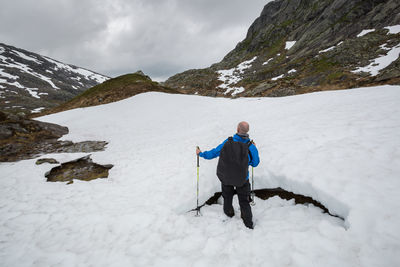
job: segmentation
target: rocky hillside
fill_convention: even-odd
[[[141,71],[138,72],[124,75],[110,79],[103,83],[95,86],[89,89],[70,100],[58,106],[33,115],[33,117],[59,112],[71,109],[105,104],[117,101],[142,93],[153,91],[169,93],[182,93],[178,90],[163,86],[153,81]]]
[[[0,43],[0,110],[11,112],[23,112],[27,114],[31,112],[36,112],[44,108],[53,107],[70,99],[87,89],[105,81],[109,78],[88,70],[71,65],[65,64],[50,58]]]
[[[281,96],[325,90],[338,89],[385,84],[400,84],[400,2],[396,0],[277,0],[267,4],[260,15],[249,28],[246,38],[219,62],[206,69],[189,70],[171,77],[164,83],[168,86],[183,89],[190,93],[217,96]]]

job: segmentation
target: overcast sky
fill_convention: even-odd
[[[0,42],[51,57],[60,61],[87,68],[112,77],[141,70],[156,80],[163,80],[179,72],[193,68],[203,68],[219,61],[244,38],[250,25],[260,14],[263,7],[270,0],[99,0],[1,0],[0,17]]]

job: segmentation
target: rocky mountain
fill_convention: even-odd
[[[68,100],[81,93],[87,89],[105,81],[110,78],[106,76],[78,67],[60,62],[59,61],[8,45],[0,43],[0,110],[16,113],[21,112],[28,114],[31,112],[37,112],[45,108],[53,107]]]
[[[174,88],[184,89],[187,93],[216,96],[283,96],[324,90],[339,89],[386,84],[400,84],[400,0],[277,0],[267,4],[260,15],[249,28],[246,38],[224,57],[222,61],[204,69],[189,70],[171,77],[164,84]]]

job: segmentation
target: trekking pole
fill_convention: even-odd
[[[197,200],[196,213],[196,217],[201,216],[200,212],[199,201],[199,156],[197,153]],[[200,149],[197,145],[197,149],[199,149],[200,151]]]
[[[254,184],[254,168],[252,165],[252,183],[251,198],[251,203],[250,203],[253,207],[256,204],[255,201]]]

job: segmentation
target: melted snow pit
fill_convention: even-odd
[[[84,157],[71,161],[63,163],[59,166],[52,168],[49,172],[45,174],[48,182],[68,182],[68,184],[73,183],[73,179],[88,181],[100,178],[107,178],[109,169],[110,169],[114,166],[110,164],[106,165],[101,165],[93,162],[89,155]]]
[[[255,196],[263,200],[266,200],[275,196],[277,196],[282,199],[289,200],[294,199],[295,204],[311,204],[323,210],[323,212],[329,214],[329,215],[340,219],[344,221],[344,218],[340,217],[341,216],[331,214],[327,208],[319,202],[310,197],[299,194],[296,194],[292,192],[287,191],[281,188],[272,188],[270,189],[260,189],[254,190]],[[200,208],[206,205],[210,205],[217,204],[222,194],[221,192],[216,192],[213,196],[208,199],[204,204],[200,206]]]

